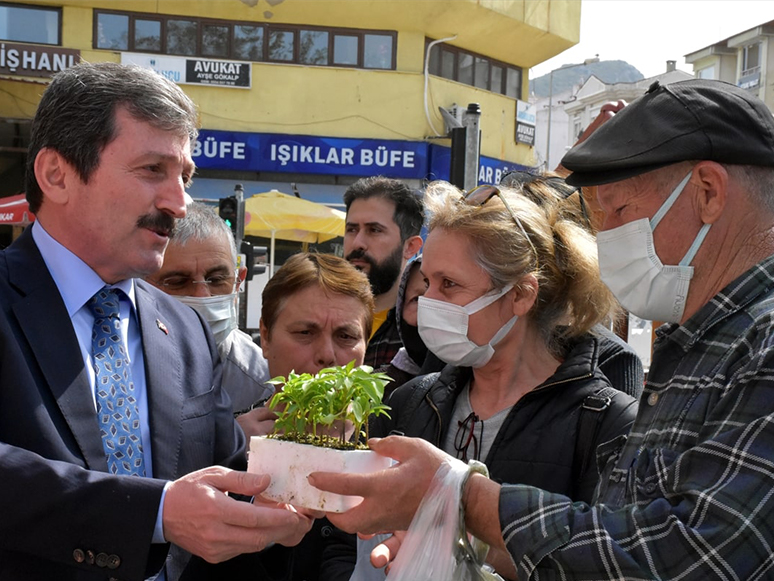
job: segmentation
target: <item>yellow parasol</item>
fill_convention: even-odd
[[[323,205],[273,190],[268,192],[253,195],[245,200],[245,235],[265,237],[271,239],[270,258],[270,277],[274,272],[274,253],[275,239],[319,243],[344,235],[346,213]]]

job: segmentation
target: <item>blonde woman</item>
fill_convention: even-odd
[[[513,189],[482,186],[466,194],[445,182],[430,183],[424,198],[430,218],[421,267],[428,288],[418,302],[418,331],[428,349],[447,364],[442,371],[418,377],[394,391],[389,401],[391,418],[376,418],[370,429],[372,436],[385,436],[394,432],[424,439],[457,458],[485,462],[493,480],[502,483],[527,484],[565,495],[577,501],[591,502],[598,479],[595,451],[600,444],[628,433],[636,412],[637,400],[613,387],[599,367],[600,338],[592,329],[617,313],[617,302],[599,278],[595,239],[580,222],[579,198],[557,190],[557,178],[538,177]],[[514,574],[509,557],[492,550],[490,557],[498,572],[507,578]],[[339,546],[335,560],[341,565],[347,552]],[[341,571],[325,579],[345,579]]]
[[[431,183],[424,199],[430,216],[421,269],[428,287],[418,306],[419,333],[430,351],[448,364],[441,372],[417,378],[396,391],[390,400],[392,418],[377,418],[371,434],[385,436],[394,430],[427,440],[460,460],[476,459],[486,463],[494,481],[532,485],[590,503],[598,478],[595,451],[599,445],[627,433],[636,413],[636,400],[613,387],[598,366],[600,338],[591,330],[617,312],[617,302],[599,278],[594,237],[578,223],[578,200],[555,194],[555,178],[538,178],[513,190],[485,185],[465,194],[444,181]],[[502,575],[509,576],[510,559],[493,551],[492,560]]]

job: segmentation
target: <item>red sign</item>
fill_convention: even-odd
[[[0,225],[26,225],[34,221],[35,217],[30,211],[24,194],[21,194],[4,198],[0,198]]]

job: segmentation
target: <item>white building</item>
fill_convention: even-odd
[[[774,112],[774,47],[772,40],[774,36],[774,21],[769,21],[734,35],[726,39],[685,55],[686,63],[692,64],[695,77],[700,78],[720,80],[735,84],[751,92],[763,101]]]
[[[536,165],[551,170],[557,166],[568,149],[576,142],[578,137],[598,114],[602,105],[608,102],[622,100],[629,103],[645,93],[649,86],[657,80],[664,84],[693,78],[692,74],[675,69],[675,61],[667,61],[667,72],[634,82],[618,83],[606,83],[593,75],[583,82],[561,93],[555,93],[550,97],[543,97],[531,100],[536,109],[536,126],[535,153]],[[550,135],[548,129],[549,115],[551,124]]]
[[[569,119],[564,109],[566,104],[573,101],[580,86],[575,84],[572,88],[558,93],[554,93],[551,97],[530,98],[530,102],[535,105],[536,123],[534,152],[535,156],[535,165],[543,169],[551,170],[556,167],[566,151],[566,145],[569,139]],[[549,117],[551,126],[550,141],[548,129]]]
[[[553,157],[554,146],[552,145],[552,155],[549,167],[556,167],[567,150],[572,147],[586,127],[596,118],[603,104],[610,102],[616,102],[620,100],[630,103],[643,95],[654,82],[659,81],[662,85],[693,78],[691,74],[675,69],[675,61],[667,61],[667,68],[666,72],[634,82],[620,83],[605,83],[593,75],[584,82],[562,108],[566,118],[566,126],[562,127],[565,132],[564,136],[552,134],[551,139],[560,141],[561,149],[558,153],[557,157]]]

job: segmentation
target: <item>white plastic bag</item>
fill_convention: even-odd
[[[447,461],[440,466],[412,521],[388,576],[386,581],[490,581],[501,580],[500,576],[492,572],[488,566],[484,566],[484,560],[489,549],[488,545],[466,533],[461,503],[462,487],[471,469],[459,460]]]
[[[375,568],[371,563],[370,558],[372,550],[391,536],[390,534],[378,534],[369,539],[365,539],[357,538],[357,558],[355,567],[349,581],[385,581],[386,577],[385,567]]]

